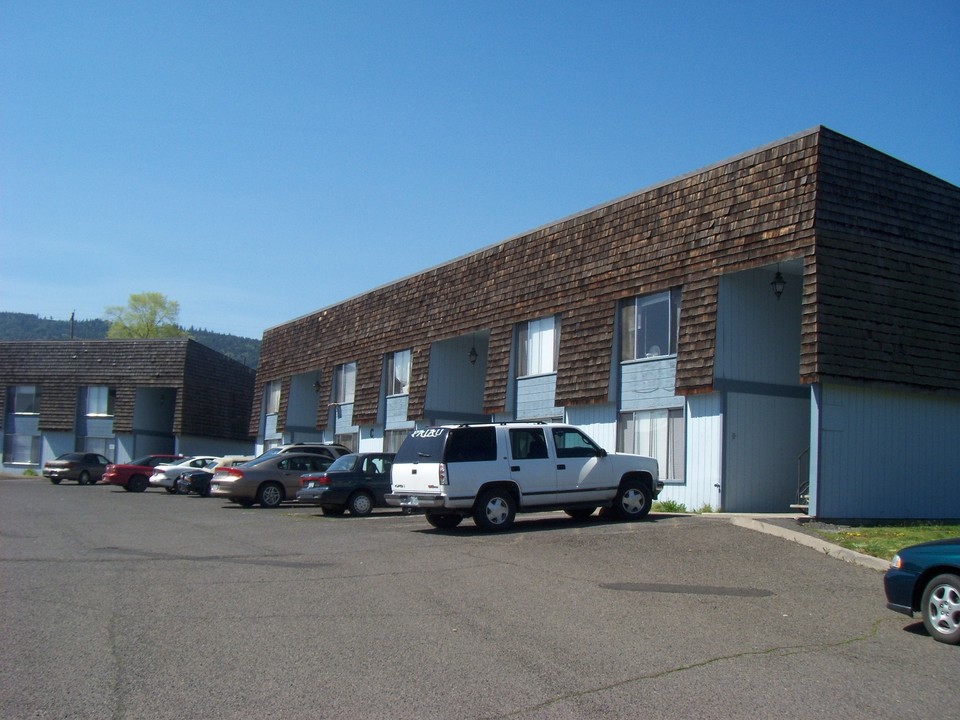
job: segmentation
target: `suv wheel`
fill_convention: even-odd
[[[257,494],[257,502],[264,508],[275,508],[279,506],[284,498],[284,492],[280,485],[269,481],[260,487]]]
[[[452,514],[426,513],[426,519],[429,524],[435,528],[440,529],[451,529],[457,527],[461,522],[463,518],[460,514]]]
[[[351,514],[355,516],[366,516],[371,514],[373,507],[373,498],[367,492],[359,491],[352,495],[349,499],[347,505]]]
[[[621,484],[613,504],[613,511],[616,518],[622,520],[640,520],[649,513],[652,503],[651,497],[645,485],[635,480],[629,480]]]
[[[474,520],[477,526],[486,531],[500,531],[509,528],[514,520],[516,509],[514,498],[510,492],[501,488],[493,488],[483,492],[474,508]]]

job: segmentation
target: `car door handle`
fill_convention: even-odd
[[[511,468],[511,472],[519,472],[521,468],[517,465],[512,465]]]
[[[558,470],[565,470],[566,468],[565,464],[558,464],[557,467]]]

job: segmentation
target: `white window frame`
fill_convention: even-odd
[[[87,417],[114,417],[114,412],[115,390],[105,385],[86,386],[86,404],[85,413]]]
[[[412,354],[410,349],[397,351],[387,356],[387,396],[394,396],[405,395],[409,394],[409,387],[411,368],[411,362]]]
[[[18,415],[34,416],[39,414],[39,391],[36,385],[17,385],[10,388],[10,393],[12,402],[13,414]]]
[[[519,323],[518,328],[518,343],[517,374],[518,378],[549,374],[557,372],[560,332],[560,315],[554,315]]]
[[[667,357],[676,355],[677,347],[680,301],[680,288],[674,288],[667,291],[629,298],[621,304],[620,340],[621,344],[621,361],[625,362],[634,360]]]
[[[685,450],[686,446],[684,408],[661,408],[620,413],[619,449],[623,452],[637,454],[657,458],[660,470],[660,479],[667,483],[685,483]]]
[[[280,379],[266,382],[264,390],[264,415],[275,415],[279,414],[281,395],[281,384]]]
[[[346,404],[354,403],[356,379],[357,364],[355,361],[337,365],[334,374],[335,386],[334,390],[335,396],[334,402],[341,405]]]

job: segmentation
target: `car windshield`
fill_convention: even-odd
[[[66,453],[58,456],[57,460],[72,461],[80,461],[84,458],[82,453]]]
[[[352,471],[359,459],[359,455],[353,454],[348,454],[340,457],[336,460],[328,467],[327,472],[342,471]]]
[[[151,466],[154,464],[153,461],[154,459],[150,456],[146,456],[132,460],[129,464],[133,465],[142,466]]]

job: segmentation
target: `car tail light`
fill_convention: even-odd
[[[441,462],[439,465],[439,485],[447,485],[448,483],[446,464]]]
[[[230,467],[228,468],[224,468],[223,471],[226,474],[238,478],[242,478],[244,475],[243,471],[235,467]]]
[[[330,479],[326,473],[322,473],[320,474],[312,474],[302,477],[301,478],[301,485],[304,485],[308,482],[314,482],[321,485],[330,485]]]

